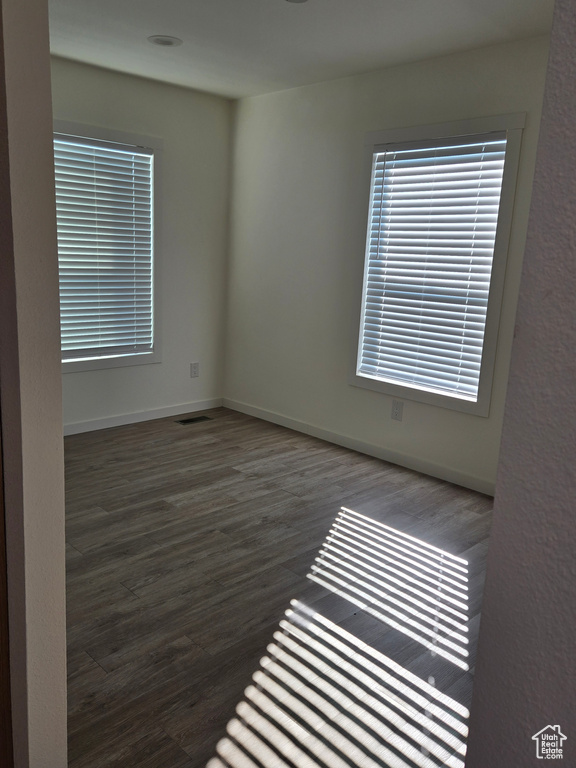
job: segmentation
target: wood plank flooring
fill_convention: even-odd
[[[170,418],[66,438],[67,516],[69,768],[191,768],[251,765],[257,766],[296,765],[301,758],[318,765],[389,765],[393,753],[398,765],[443,765],[443,761],[427,748],[429,724],[417,731],[397,724],[415,707],[407,699],[390,722],[373,719],[390,708],[386,698],[376,701],[361,669],[344,680],[345,661],[334,661],[343,647],[353,648],[376,684],[391,659],[404,688],[414,687],[414,702],[437,691],[464,707],[469,707],[492,500],[482,495],[226,409],[205,411],[210,420],[185,426]],[[446,566],[460,567],[451,555],[466,563],[468,644],[465,658],[454,637],[427,618],[427,601],[445,598],[450,589]],[[332,724],[306,725],[306,716],[316,723],[329,691],[344,690],[338,735]],[[297,746],[291,728],[306,734],[306,746]],[[308,649],[319,648],[314,632],[324,637],[320,659]],[[443,647],[463,663],[459,666],[436,650]],[[421,757],[406,757],[407,738]],[[281,689],[269,712],[261,704]],[[284,628],[270,647],[281,620]],[[287,681],[299,680],[295,694]],[[353,512],[338,514],[342,505]]]

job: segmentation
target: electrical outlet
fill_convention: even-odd
[[[199,376],[199,362],[194,362],[190,364],[190,376],[191,378],[195,378]]]
[[[392,402],[391,417],[393,420],[402,421],[403,415],[403,408],[404,402],[397,400],[393,400]]]

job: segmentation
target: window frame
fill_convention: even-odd
[[[118,145],[127,145],[135,148],[142,147],[153,151],[153,198],[152,241],[153,245],[152,268],[152,309],[153,349],[149,352],[142,352],[81,360],[61,360],[62,372],[67,373],[127,367],[158,363],[162,362],[161,345],[161,317],[160,298],[161,272],[158,245],[160,241],[161,217],[161,203],[159,191],[161,182],[162,155],[163,143],[160,138],[146,135],[130,133],[102,127],[67,121],[54,120],[53,127],[54,135],[58,134],[78,137],[83,139],[107,142]]]
[[[522,134],[526,118],[526,113],[510,114],[421,126],[386,130],[368,133],[365,140],[365,200],[364,209],[367,222],[362,251],[362,260],[358,259],[358,265],[360,290],[356,291],[356,320],[358,332],[355,336],[350,371],[349,384],[381,393],[400,399],[410,400],[484,417],[489,415],[508,252],[511,231]],[[447,394],[420,389],[416,387],[367,377],[358,373],[363,331],[362,322],[366,290],[366,269],[370,239],[372,175],[374,153],[382,150],[382,145],[395,144],[470,136],[506,131],[507,143],[491,275],[477,399],[475,402]]]

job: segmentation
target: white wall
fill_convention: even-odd
[[[64,419],[67,432],[105,426],[169,412],[180,413],[218,400],[222,395],[222,343],[225,264],[228,239],[229,154],[232,104],[223,98],[125,75],[55,58],[52,68],[54,118],[160,138],[163,142],[160,197],[159,240],[156,257],[160,272],[161,363],[88,372],[65,373],[63,377]],[[200,376],[196,380],[189,377],[189,364],[194,361],[200,361]]]
[[[226,365],[225,403],[235,407],[490,493],[494,485],[516,301],[525,236],[547,54],[547,39],[539,38],[402,66],[355,77],[242,100],[237,111]],[[348,385],[347,379],[358,320],[354,314],[357,262],[363,260],[366,220],[363,157],[364,134],[370,131],[513,112],[527,112],[490,418],[480,418],[406,400],[403,422],[390,421],[390,397]]]
[[[64,489],[58,303],[56,224],[55,220],[47,5],[45,0],[1,0],[5,42],[2,51],[6,92],[6,113],[9,165],[2,161],[0,304],[0,366],[3,460],[5,476],[6,531],[7,541],[11,672],[15,768],[66,768],[66,659],[64,557]],[[2,156],[7,139],[2,126]]]

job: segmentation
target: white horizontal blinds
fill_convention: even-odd
[[[493,255],[506,146],[506,133],[461,137],[377,148],[374,155],[369,228],[358,374],[399,384],[476,401],[477,397]]]
[[[153,347],[153,290],[153,188],[153,157],[152,150],[56,134],[54,141],[60,289],[62,360],[88,359],[150,352]]]

